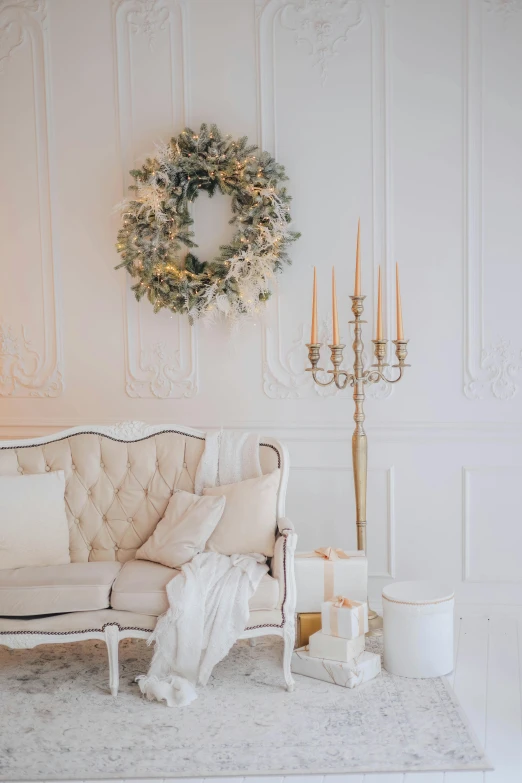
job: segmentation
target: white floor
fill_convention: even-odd
[[[522,608],[497,608],[488,618],[481,607],[467,608],[459,613],[456,623],[456,664],[454,672],[449,678],[477,736],[484,745],[495,770],[490,772],[426,773],[309,776],[232,778],[207,778],[206,783],[274,783],[297,783],[300,779],[304,783],[397,783],[522,783]]]

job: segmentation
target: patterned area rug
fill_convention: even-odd
[[[17,780],[199,777],[279,774],[484,769],[489,768],[453,694],[443,679],[413,680],[392,676],[383,671],[377,678],[353,690],[297,675],[295,693],[284,691],[281,664],[282,645],[280,639],[262,639],[253,647],[241,641],[215,670],[210,683],[189,707],[178,709],[142,700],[134,678],[147,670],[152,650],[141,640],[128,640],[120,644],[120,693],[116,701],[108,694],[106,645],[94,641],[13,651],[0,647],[0,780]],[[370,639],[366,646],[377,653],[380,640]]]

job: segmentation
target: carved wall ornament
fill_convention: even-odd
[[[335,386],[321,387],[314,384],[310,373],[306,371],[307,344],[310,336],[310,324],[302,322],[294,333],[294,337],[287,349],[282,348],[280,336],[281,332],[279,325],[273,329],[267,325],[264,337],[263,386],[266,395],[273,399],[300,399],[314,394],[320,397],[341,396],[347,396],[346,392],[340,392]],[[331,341],[332,329],[331,318],[322,319],[319,330],[319,340],[326,364],[329,353],[328,345]],[[341,334],[341,342],[345,341]]]
[[[153,52],[156,37],[159,32],[166,30],[166,24],[169,18],[169,9],[163,2],[163,0],[133,0],[128,12],[127,21],[130,29],[135,35],[143,34],[148,38],[149,48]],[[121,4],[122,0],[116,0],[116,5]]]
[[[0,75],[3,72],[14,51],[23,44],[27,37],[27,30],[23,23],[23,13],[29,13],[41,23],[45,21],[47,9],[45,0],[0,0]]]
[[[153,396],[160,399],[188,397],[192,397],[197,391],[196,379],[192,376],[185,377],[181,364],[179,348],[172,354],[164,341],[157,341],[141,353],[140,364],[139,368],[140,372],[139,378],[128,378],[126,390],[128,395],[132,397],[145,397]]]
[[[492,343],[488,348],[484,348],[481,353],[480,370],[476,377],[465,386],[466,396],[471,399],[483,399],[486,395],[490,395],[499,400],[510,400],[518,393],[518,386],[514,379],[522,369],[522,351],[518,352],[511,346],[511,341],[505,338],[499,337],[496,343]]]
[[[522,11],[522,0],[485,0],[485,3],[487,11],[498,14],[506,18],[515,13]]]
[[[62,393],[63,388],[61,371],[57,367],[52,375],[42,380],[41,376],[45,363],[41,355],[33,346],[27,335],[27,327],[21,324],[18,334],[10,323],[0,322],[0,396],[9,397],[23,396],[36,397],[55,397]]]
[[[296,33],[294,39],[297,45],[304,44],[308,50],[308,55],[313,59],[313,66],[319,69],[322,85],[326,82],[330,62],[338,53],[338,46],[341,42],[346,41],[349,33],[361,24],[363,16],[362,0],[299,0],[295,2],[289,2],[285,4],[281,15],[281,23],[283,27]]]

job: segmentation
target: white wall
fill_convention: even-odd
[[[331,544],[353,547],[355,538],[350,450],[353,404],[347,393],[321,397],[305,372],[312,264],[318,264],[322,318],[328,318],[330,265],[336,262],[344,338],[348,341],[348,295],[352,284],[356,222],[360,214],[368,320],[372,323],[377,264],[384,266],[387,334],[393,321],[393,264],[401,262],[404,318],[412,368],[392,393],[377,388],[367,405],[370,457],[368,525],[373,594],[391,578],[442,576],[456,585],[462,602],[522,603],[522,392],[521,250],[522,246],[522,2],[518,0],[294,0],[0,0],[0,183],[2,208],[0,214],[0,437],[40,434],[82,423],[138,419],[204,426],[242,426],[279,434],[290,446],[293,465],[288,509],[301,534],[301,547]],[[154,142],[202,121],[215,122],[227,133],[244,135],[276,154],[289,173],[295,226],[303,232],[264,319],[245,325],[231,342],[225,328],[191,329],[185,320],[135,304],[114,249],[118,218],[111,209],[124,196],[131,164],[153,150]],[[196,208],[196,231],[202,253],[212,254],[229,232],[227,199],[202,197]]]

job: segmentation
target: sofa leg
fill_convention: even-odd
[[[105,639],[108,651],[109,671],[109,682],[111,695],[116,698],[118,694],[119,682],[119,627],[113,624],[105,626]]]
[[[295,682],[291,673],[291,660],[295,642],[295,625],[292,621],[285,625],[283,639],[284,637],[283,668],[287,691],[292,692],[295,687]]]

